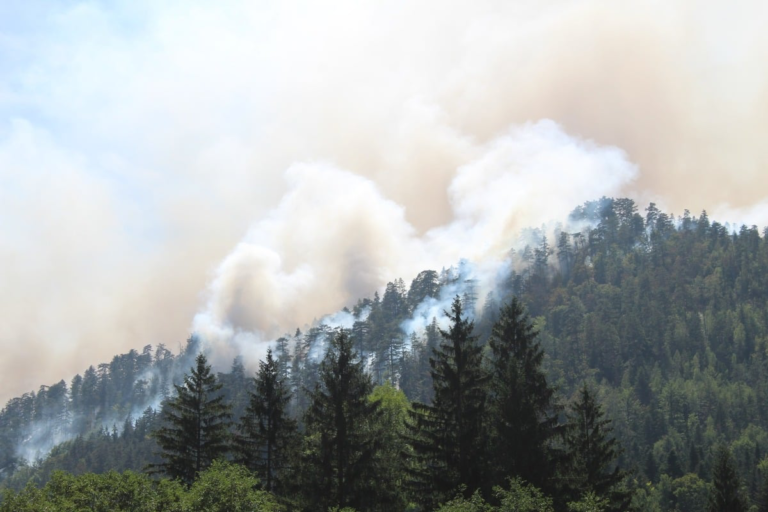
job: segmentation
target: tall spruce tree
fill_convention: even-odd
[[[604,411],[585,383],[580,390],[568,416],[564,438],[566,454],[569,463],[565,476],[565,489],[562,496],[570,501],[577,501],[590,492],[599,498],[608,498],[610,511],[624,511],[629,509],[630,493],[621,487],[626,476],[625,472],[616,466],[616,460],[620,453],[619,442],[611,436],[611,421],[604,418]]]
[[[373,388],[370,376],[365,373],[363,364],[358,354],[354,353],[352,340],[345,330],[339,330],[334,335],[324,359],[320,365],[319,381],[310,396],[311,401],[305,419],[307,445],[302,455],[302,489],[307,510],[324,512],[333,506],[354,508],[358,510],[375,510],[377,503],[377,490],[388,485],[377,478],[376,467],[377,453],[380,448],[380,437],[377,431],[380,413],[378,402],[367,400]]]
[[[164,461],[151,467],[153,471],[163,472],[172,478],[178,478],[188,485],[192,483],[200,472],[208,468],[214,460],[224,457],[229,450],[229,436],[228,432],[230,412],[229,406],[223,402],[223,395],[220,394],[221,384],[217,383],[205,356],[201,352],[196,359],[196,364],[185,377],[182,385],[175,385],[177,396],[167,401],[164,405],[162,414],[164,425],[153,433],[161,450],[159,454]]]
[[[746,512],[748,508],[740,490],[740,480],[730,451],[725,445],[721,445],[717,448],[712,473],[712,485],[710,490],[708,512]]]
[[[274,492],[281,487],[281,477],[289,467],[292,451],[297,440],[297,427],[295,421],[287,415],[291,397],[285,381],[280,374],[280,364],[273,358],[271,349],[267,350],[266,360],[260,362],[257,376],[254,380],[255,392],[250,393],[250,402],[240,423],[240,434],[237,439],[239,461],[258,475],[267,491]]]
[[[450,497],[462,486],[467,497],[485,483],[486,439],[484,431],[487,375],[482,366],[482,350],[473,334],[473,323],[462,317],[462,299],[457,295],[452,304],[451,312],[446,312],[451,322],[448,331],[440,330],[443,341],[430,360],[431,371],[434,393],[432,404],[414,403],[410,418],[408,440],[412,448],[416,461],[409,469],[414,496],[426,506],[432,506]]]
[[[555,473],[556,455],[552,447],[553,438],[559,431],[557,416],[559,408],[555,401],[555,389],[548,384],[542,365],[544,355],[531,321],[516,297],[502,308],[499,319],[494,326],[489,341],[491,354],[490,365],[489,406],[491,434],[492,485],[503,485],[508,477],[519,477],[542,489],[549,489]]]
[[[762,476],[762,477],[758,495],[757,498],[757,512],[768,512],[768,472]]]

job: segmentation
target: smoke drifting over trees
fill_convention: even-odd
[[[195,317],[194,328],[208,343],[235,342],[238,352],[252,352],[256,358],[263,357],[266,347],[263,343],[340,308],[401,276],[411,279],[424,268],[446,268],[463,259],[471,263],[482,295],[493,289],[500,272],[508,271],[508,255],[523,227],[567,218],[569,209],[563,205],[580,203],[602,195],[613,195],[636,177],[637,169],[617,148],[603,147],[569,136],[551,120],[517,127],[486,145],[477,159],[460,168],[448,189],[453,211],[453,221],[420,234],[405,218],[405,208],[386,198],[372,181],[327,164],[304,164],[291,167],[285,175],[291,187],[278,206],[257,223],[218,268],[209,290],[207,307]],[[442,311],[449,308],[450,293],[443,301],[432,305],[432,316],[442,317]],[[216,350],[225,365],[232,358],[231,351]],[[523,239],[520,250],[530,241]]]
[[[515,179],[504,187],[516,216],[505,230],[559,218],[556,211],[602,195],[658,196],[675,212],[722,206],[732,219],[763,224],[768,215],[764,196],[768,99],[765,84],[766,12],[758,1],[709,6],[696,2],[509,2],[457,2],[449,9],[437,2],[375,4],[351,1],[332,10],[321,4],[282,2],[264,6],[248,2],[164,4],[145,1],[114,4],[75,2],[53,6],[34,2],[0,7],[3,34],[0,56],[0,181],[0,224],[4,234],[0,252],[2,373],[5,399],[144,343],[175,343],[187,335],[192,317],[211,299],[213,323],[269,331],[279,328],[242,312],[225,295],[227,270],[220,262],[243,265],[232,249],[250,228],[254,234],[298,187],[282,175],[297,162],[320,162],[361,178],[394,208],[370,206],[391,221],[392,241],[411,240],[427,254],[425,264],[451,252],[440,248],[440,229],[466,222],[480,231],[473,204],[458,206],[477,168],[505,138],[549,118],[576,140],[593,140],[598,148],[619,147],[639,169],[632,181],[619,177],[617,192],[585,177],[575,185],[595,186],[590,197],[558,194],[572,161],[540,163],[555,178],[536,180],[548,188],[527,190],[521,205]],[[385,283],[388,275],[408,275],[407,268],[374,268],[378,258],[351,262],[355,271],[317,270],[323,255],[280,252],[298,247],[287,240],[254,240],[248,235],[242,243],[261,248],[246,268],[277,269],[285,284],[304,289],[310,280],[329,276],[334,307],[354,298],[345,292]],[[350,224],[350,250],[365,246],[369,218]],[[317,312],[283,298],[310,321]],[[532,166],[525,177],[539,176],[542,167]],[[214,282],[209,296],[199,297],[210,279]],[[259,297],[246,289],[245,305]],[[482,256],[500,248],[482,245]],[[480,237],[493,245],[504,240]],[[500,229],[490,223],[489,236]]]

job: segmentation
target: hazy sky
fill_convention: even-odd
[[[162,342],[175,350],[196,322],[272,334],[336,309],[392,279],[459,256],[483,259],[497,256],[515,229],[562,216],[580,202],[607,194],[654,200],[675,213],[705,209],[725,220],[768,226],[768,8],[764,1],[591,1],[343,2],[45,1],[0,2],[0,400],[59,380],[129,349]]]

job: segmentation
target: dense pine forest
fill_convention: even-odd
[[[214,373],[206,358],[204,341],[193,335],[176,353],[161,345],[119,355],[72,378],[10,400],[0,413],[0,485],[6,489],[0,510],[306,510],[577,511],[768,511],[768,231],[711,222],[706,214],[674,216],[651,205],[641,210],[631,199],[603,199],[575,208],[564,227],[528,230],[521,248],[509,252],[506,270],[489,290],[478,283],[467,261],[454,268],[422,271],[408,286],[401,278],[342,312],[349,321],[343,327],[321,321],[277,339],[255,373],[236,357],[228,372]]]

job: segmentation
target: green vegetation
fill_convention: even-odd
[[[211,368],[203,354],[199,354],[196,359],[196,365],[184,379],[184,385],[176,385],[176,396],[166,401],[163,417],[164,425],[152,433],[160,448],[160,456],[163,462],[150,466],[154,470],[162,472],[173,478],[177,478],[188,484],[192,483],[202,471],[208,468],[215,460],[224,456],[229,450],[228,420],[230,407],[223,402],[224,397],[217,393],[222,386],[211,372]]]
[[[278,477],[289,468],[298,440],[296,422],[287,415],[290,398],[285,379],[280,376],[278,365],[272,355],[272,351],[268,350],[266,360],[260,363],[259,370],[254,382],[256,391],[250,393],[250,402],[240,424],[240,433],[236,438],[237,460],[256,473],[264,483],[264,488],[271,492],[283,489],[286,484]]]
[[[768,314],[768,237],[753,226],[733,230],[702,215],[673,217],[650,205],[642,215],[630,199],[603,199],[575,209],[570,226],[590,226],[580,231],[559,229],[552,247],[539,229],[524,234],[529,246],[510,254],[511,273],[481,302],[467,266],[419,274],[408,289],[400,279],[388,284],[382,297],[364,298],[348,311],[355,323],[347,332],[320,325],[280,338],[253,379],[237,359],[228,373],[208,374],[205,402],[232,408],[232,425],[221,430],[221,451],[170,475],[180,480],[153,479],[136,473],[148,464],[169,464],[168,449],[153,432],[167,432],[169,442],[182,435],[172,419],[187,385],[184,376],[201,350],[194,336],[178,356],[161,347],[121,355],[74,378],[9,401],[0,416],[0,485],[16,492],[6,495],[0,510],[117,510],[136,499],[133,510],[204,510],[187,506],[226,507],[205,500],[241,495],[227,484],[243,481],[243,506],[325,511],[333,507],[366,510],[468,510],[639,511],[768,510]],[[454,299],[444,319],[425,318],[414,332],[404,329],[423,302],[441,306]],[[47,454],[46,441],[71,438]],[[206,414],[224,421],[225,408]],[[239,461],[243,466],[214,461],[217,457]]]
[[[380,415],[379,402],[367,399],[373,390],[370,376],[364,372],[361,361],[352,348],[352,340],[343,329],[333,337],[327,353],[320,366],[320,379],[311,396],[311,404],[305,416],[306,433],[300,471],[301,492],[306,510],[324,511],[333,506],[374,509],[383,501],[389,486],[378,478],[380,474],[377,470],[378,454],[381,448]]]
[[[7,491],[0,507],[0,512],[41,512],[80,511],[107,512],[222,512],[279,511],[283,509],[269,493],[258,489],[259,480],[250,474],[244,467],[222,462],[214,462],[209,469],[202,472],[191,487],[187,488],[176,481],[168,480],[153,481],[146,475],[127,471],[123,473],[109,472],[101,475],[87,474],[76,476],[57,470],[46,485],[39,489],[31,483],[20,492]]]
[[[490,424],[492,445],[490,451],[491,472],[490,481],[493,485],[501,485],[509,476],[523,478],[534,485],[549,491],[556,491],[556,476],[554,472],[559,454],[554,440],[562,428],[558,427],[557,414],[561,410],[555,400],[555,390],[548,382],[542,368],[544,354],[531,321],[516,297],[502,309],[489,338],[491,378],[489,392],[491,416],[493,420]]]
[[[415,460],[410,467],[414,494],[424,506],[432,506],[445,499],[461,485],[469,494],[480,488],[484,484],[487,451],[485,429],[485,412],[487,372],[483,369],[481,349],[472,333],[474,325],[462,316],[462,304],[458,296],[454,299],[450,314],[451,326],[448,331],[440,331],[443,341],[430,360],[434,399],[431,405],[415,402],[411,414],[413,423],[407,423],[411,434],[407,437]]]

